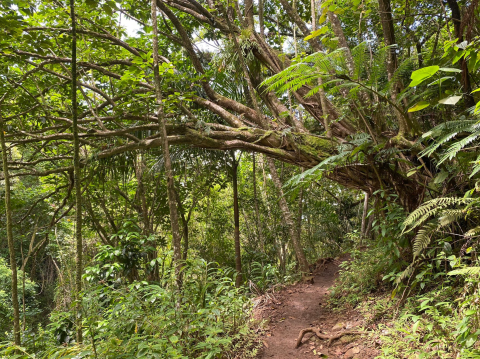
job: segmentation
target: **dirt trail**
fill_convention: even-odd
[[[262,339],[264,344],[263,353],[258,357],[264,359],[301,359],[306,358],[310,359],[323,357],[343,359],[361,359],[374,358],[379,352],[367,346],[367,341],[360,336],[345,336],[333,342],[329,348],[327,340],[321,340],[311,333],[306,334],[303,339],[302,344],[299,348],[295,349],[296,340],[301,330],[310,327],[319,327],[324,334],[336,334],[346,329],[352,329],[363,325],[361,316],[354,311],[339,313],[334,313],[326,307],[327,293],[329,289],[333,284],[338,272],[340,261],[332,261],[314,271],[314,284],[301,283],[288,287],[280,292],[274,294],[274,300],[256,309],[255,314],[258,319],[262,318],[266,320]]]

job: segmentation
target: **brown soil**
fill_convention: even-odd
[[[323,334],[334,335],[346,330],[360,330],[363,325],[363,318],[353,310],[344,312],[334,312],[326,305],[328,290],[332,286],[337,275],[340,261],[331,261],[316,269],[313,275],[313,284],[305,282],[290,286],[279,292],[269,296],[258,299],[259,304],[255,311],[255,317],[264,322],[263,329],[260,329],[263,343],[263,350],[259,357],[263,359],[295,359],[312,358],[347,359],[361,359],[374,358],[380,353],[372,347],[372,343],[364,335],[346,335],[328,345],[328,340],[320,340],[312,333],[305,334],[300,347],[295,349],[296,341],[302,329],[313,327],[319,328]]]

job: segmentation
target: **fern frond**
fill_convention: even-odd
[[[422,224],[430,217],[436,214],[440,211],[448,207],[456,205],[461,205],[468,204],[477,200],[473,198],[445,197],[441,197],[426,202],[419,207],[410,214],[403,223],[404,227],[404,233],[408,232]],[[411,229],[406,230],[409,226]]]
[[[480,233],[480,226],[477,226],[467,231],[465,234],[466,237],[471,237],[479,233]]]
[[[457,269],[449,272],[446,274],[451,275],[463,275],[470,276],[479,275],[480,273],[480,267],[467,267],[465,268]]]
[[[414,240],[413,245],[413,250],[414,258],[418,257],[423,251],[430,243],[432,234],[436,231],[438,227],[438,221],[434,221],[427,224],[421,229],[418,232]]]
[[[441,227],[444,227],[456,221],[465,215],[465,213],[463,209],[449,209],[441,212],[441,216],[439,219],[439,223]]]
[[[453,159],[463,148],[469,144],[474,141],[480,136],[480,132],[477,132],[472,134],[461,140],[457,141],[450,146],[447,150],[445,154],[441,157],[438,163],[439,164],[443,163],[444,161]]]
[[[400,64],[391,79],[387,84],[385,88],[385,90],[390,90],[393,85],[397,83],[402,81],[402,79],[408,79],[415,68],[415,62],[414,57],[409,57],[411,58],[408,58]],[[406,89],[412,89],[407,87]]]
[[[368,48],[368,44],[366,42],[362,42],[351,50],[351,54],[354,61],[354,72],[353,77],[358,80],[360,80],[362,76],[362,74],[365,70],[365,65],[369,56]]]

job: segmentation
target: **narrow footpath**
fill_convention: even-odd
[[[362,317],[353,311],[339,313],[333,312],[326,304],[329,289],[333,284],[338,273],[340,261],[331,261],[314,270],[313,283],[303,282],[286,288],[265,298],[260,298],[255,313],[256,318],[264,323],[262,332],[263,350],[259,357],[263,359],[301,359],[305,358],[354,359],[372,359],[380,353],[370,346],[364,335],[344,335],[329,344],[329,340],[321,340],[313,333],[306,333],[299,347],[296,349],[297,339],[301,331],[306,328],[319,329],[322,334],[328,336],[340,334],[346,331],[360,331],[363,324]]]

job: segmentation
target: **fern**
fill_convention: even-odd
[[[469,204],[473,202],[478,201],[478,199],[470,198],[446,197],[441,197],[426,202],[419,207],[410,214],[403,223],[404,227],[404,234],[423,224],[428,218],[433,216],[442,210],[448,207],[458,205],[462,205]],[[410,228],[407,230],[408,226]]]
[[[479,275],[480,273],[480,267],[468,267],[464,268],[458,269],[448,272],[447,274],[450,275],[464,275],[468,276]]]
[[[438,227],[438,221],[434,221],[427,224],[421,229],[419,231],[417,235],[414,240],[413,246],[413,250],[414,258],[418,257],[423,251],[430,243],[432,235],[436,231]]]

